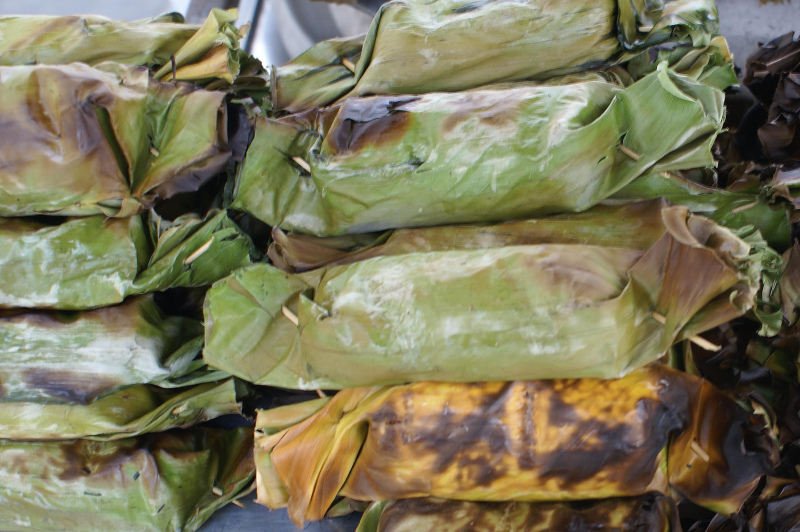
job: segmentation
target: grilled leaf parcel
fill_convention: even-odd
[[[707,381],[655,364],[615,380],[575,379],[564,380],[467,383],[426,382],[397,386],[347,389],[330,398],[259,412],[256,433],[257,501],[272,508],[286,507],[295,524],[321,519],[339,496],[361,501],[381,501],[425,497],[481,501],[555,501],[637,496],[653,491],[685,497],[695,503],[723,513],[736,512],[771,467],[773,446],[762,423]]]
[[[333,107],[277,119],[258,119],[254,137],[237,180],[233,207],[248,212],[272,226],[317,235],[333,235],[374,231],[391,228],[466,222],[497,221],[556,212],[585,211],[637,178],[649,173],[714,165],[709,151],[724,118],[723,92],[674,73],[663,66],[626,89],[609,82],[594,81],[555,86],[527,86],[413,96],[351,98]]]
[[[681,207],[665,207],[649,218],[650,228],[636,236],[652,235],[652,242],[629,248],[605,246],[619,242],[587,239],[586,245],[566,244],[517,245],[537,239],[536,224],[519,223],[510,244],[501,228],[495,240],[489,230],[482,240],[455,237],[436,251],[381,256],[292,275],[264,263],[241,269],[212,286],[205,299],[205,359],[208,364],[255,383],[298,389],[331,389],[424,380],[465,381],[588,377],[615,378],[661,357],[672,344],[737,317],[753,307],[764,269],[774,267],[754,233],[750,245],[728,230]],[[539,236],[554,237],[558,223],[543,222]],[[475,228],[455,228],[452,235],[467,234]],[[582,216],[577,216],[572,227],[582,226]],[[563,232],[569,236],[568,223],[561,221]]]
[[[156,78],[163,80],[194,80],[222,79],[231,83],[239,72],[239,41],[243,35],[232,25],[238,17],[237,10],[212,9],[205,23],[201,26],[184,23],[183,15],[173,13],[152,19],[129,22],[94,15],[74,16],[0,16],[0,34],[4,35],[0,47],[0,65],[6,66],[40,64],[53,65],[81,62],[93,66],[108,61],[157,69]]]
[[[385,3],[375,17],[366,37],[322,41],[289,63],[274,70],[273,109],[280,111],[296,112],[332,103],[344,95],[387,94],[414,94],[443,91],[459,91],[499,82],[526,80],[546,80],[565,75],[607,68],[622,62],[637,60],[631,74],[639,73],[651,53],[721,88],[736,83],[727,46],[716,34],[718,30],[717,10],[713,0],[634,2],[607,0],[590,3],[570,1],[548,3],[534,0],[482,2],[467,0],[447,0],[435,2],[409,0]],[[669,42],[670,50],[661,51],[659,46]]]
[[[108,63],[97,68],[75,63],[62,66],[47,65],[0,67],[0,112],[4,117],[0,130],[3,141],[0,150],[4,170],[0,174],[0,216],[19,216],[36,214],[130,216],[152,205],[156,199],[194,190],[226,165],[231,154],[228,148],[225,93],[200,90],[185,83],[161,83],[150,78],[146,69]]]
[[[365,512],[356,532],[416,532],[424,530],[450,531],[471,530],[476,532],[513,531],[544,532],[554,530],[573,531],[588,530],[600,532],[632,531],[677,532],[681,530],[673,502],[668,498],[657,493],[650,493],[639,497],[612,499],[589,503],[583,501],[579,504],[568,503],[477,502],[434,499],[411,499],[374,503]]]
[[[0,247],[4,252],[0,257],[0,308],[49,308],[69,310],[94,308],[120,303],[126,296],[163,290],[172,287],[189,287],[209,284],[227,275],[237,268],[251,263],[252,242],[223,211],[212,211],[204,218],[187,214],[171,223],[152,216],[150,224],[140,216],[106,219],[100,216],[67,219],[52,226],[53,218],[0,218]]]
[[[248,492],[254,476],[252,428],[243,427],[232,431],[197,428],[153,434],[110,442],[81,440],[65,442],[0,442],[0,528],[7,531],[46,530],[96,531],[100,532],[133,530],[162,531],[196,530],[214,511]]]
[[[198,356],[202,346],[202,323],[188,318],[166,315],[155,303],[152,296],[139,296],[117,306],[82,312],[26,311],[5,311],[0,317],[0,432],[5,439],[48,440],[80,438],[117,439],[137,434],[186,426],[222,415],[241,412],[241,401],[247,390],[224,372],[209,369]]]

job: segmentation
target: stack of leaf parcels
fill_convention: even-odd
[[[180,299],[250,263],[254,252],[250,238],[220,209],[169,209],[177,215],[163,218],[153,206],[177,195],[194,192],[230,169],[238,140],[228,137],[239,111],[228,105],[233,93],[249,89],[237,79],[248,60],[238,46],[240,35],[232,25],[238,14],[215,10],[201,27],[189,25],[174,16],[131,24],[94,17],[0,17],[0,114],[0,269],[0,530],[196,530],[218,508],[246,492],[253,482],[252,428],[225,430],[194,425],[223,415],[241,413],[246,385],[202,362],[203,324]]]
[[[781,256],[790,243],[789,204],[771,205],[758,189],[719,191],[698,179],[714,172],[713,148],[725,120],[723,89],[736,83],[726,43],[717,33],[717,11],[712,1],[593,2],[409,0],[384,3],[365,38],[324,41],[271,73],[271,114],[256,119],[254,135],[232,188],[232,206],[273,227],[268,264],[252,264],[215,283],[206,296],[204,361],[255,384],[319,392],[319,399],[260,411],[256,423],[257,500],[271,508],[286,508],[296,525],[365,508],[360,530],[522,530],[678,530],[693,510],[728,517],[744,510],[763,491],[765,475],[775,472],[779,441],[768,403],[720,389],[687,362],[686,353],[721,351],[720,342],[703,337],[741,320],[766,337],[781,328]]]
[[[362,510],[359,531],[498,530],[789,530],[800,525],[800,389],[797,364],[800,347],[800,244],[792,243],[792,223],[798,221],[796,137],[796,41],[784,36],[752,57],[753,74],[769,91],[760,97],[762,161],[722,158],[728,144],[724,90],[737,83],[713,0],[436,0],[396,0],[382,5],[366,36],[321,42],[285,65],[266,71],[240,48],[235,13],[215,10],[201,27],[170,15],[147,21],[119,22],[97,17],[0,17],[0,362],[0,530],[193,530],[217,508],[256,487],[259,503],[286,510],[296,524]],[[254,428],[210,429],[211,418],[251,411],[258,404]]]

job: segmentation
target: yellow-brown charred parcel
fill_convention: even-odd
[[[766,262],[763,240],[755,233],[744,239],[705,218],[688,213],[685,208],[657,204],[651,213],[630,211],[631,247],[620,247],[624,238],[600,237],[603,225],[587,227],[588,215],[503,226],[420,230],[407,246],[372,248],[376,256],[291,275],[264,263],[243,268],[212,286],[205,299],[205,362],[253,383],[298,389],[336,389],[429,380],[457,382],[576,377],[615,378],[660,358],[672,345],[741,315],[754,306]],[[614,221],[604,227],[613,233]]]
[[[575,379],[564,380],[469,383],[418,383],[400,386],[347,389],[330,398],[259,412],[256,435],[256,456],[258,501],[272,508],[287,507],[294,523],[322,519],[339,496],[361,501],[384,501],[425,497],[480,501],[557,501],[637,496],[653,491],[679,496],[722,513],[736,512],[771,466],[771,443],[761,422],[712,385],[696,377],[656,364],[615,380]]]
[[[477,502],[436,499],[411,499],[374,503],[366,510],[356,532],[386,532],[453,531],[470,530],[476,532],[511,532],[516,531],[537,532],[559,531],[564,532],[584,532],[588,530],[595,532],[679,532],[681,528],[674,503],[667,497],[654,492],[638,497],[609,499],[600,501],[572,503]]]

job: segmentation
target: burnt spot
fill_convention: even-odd
[[[410,122],[410,113],[403,109],[403,106],[417,100],[417,97],[375,97],[371,98],[357,99],[345,103],[341,108],[338,115],[336,126],[328,132],[327,141],[334,152],[357,151],[369,145],[378,146],[395,142],[406,134]]]
[[[62,370],[55,371],[41,368],[31,368],[23,372],[22,377],[27,387],[32,391],[37,391],[59,400],[75,404],[87,404],[100,394],[121,384],[108,378],[104,378],[88,373],[69,372]]]
[[[123,444],[119,443],[100,442],[85,440],[78,440],[72,443],[61,444],[63,468],[58,476],[60,480],[67,482],[92,476],[97,477],[120,471],[122,466],[136,451],[136,443]]]

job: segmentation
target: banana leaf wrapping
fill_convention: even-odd
[[[424,530],[444,532],[466,530],[477,532],[547,532],[553,530],[572,532],[587,531],[608,532],[631,531],[677,532],[681,530],[675,505],[669,498],[657,493],[652,493],[636,498],[611,499],[578,505],[567,503],[474,502],[433,499],[413,499],[376,503],[367,509],[356,532],[416,532]]]
[[[480,501],[555,501],[637,496],[653,491],[675,494],[719,512],[735,513],[771,467],[771,439],[762,433],[763,425],[729,397],[702,379],[655,364],[615,380],[574,379],[568,380],[466,383],[426,382],[400,386],[347,389],[330,398],[259,412],[256,427],[256,482],[259,502],[273,508],[288,507],[289,515],[299,527],[306,520],[320,520],[339,495],[359,501],[380,501],[425,497]]]
[[[224,211],[211,211],[204,220],[190,214],[179,218],[171,224],[157,220],[152,227],[139,216],[109,219],[99,216],[69,219],[56,226],[35,219],[17,218],[0,218],[0,270],[0,308],[46,308],[77,310],[107,306],[121,302],[126,296],[158,291],[173,287],[189,287],[209,284],[227,275],[237,268],[251,263],[252,242],[227,216]]]
[[[176,12],[153,19],[129,22],[94,15],[74,16],[0,16],[0,65],[6,66],[40,64],[57,65],[79,62],[94,66],[107,61],[157,69],[156,78],[162,80],[173,80],[173,57],[175,62],[175,79],[196,81],[211,78],[222,79],[232,84],[239,71],[239,41],[243,35],[232,25],[238,18],[237,10],[213,9],[202,26],[186,24],[183,17]]]
[[[33,441],[40,440],[63,440],[80,438],[102,440],[114,440],[147,433],[187,427],[227,414],[240,414],[242,410],[241,400],[247,393],[245,386],[232,378],[222,381],[205,383],[183,388],[166,389],[153,385],[139,384],[115,389],[85,402],[78,400],[66,402],[62,399],[14,400],[0,401],[0,432],[4,439]],[[78,394],[82,389],[77,385],[73,390],[64,386],[60,389],[66,393]]]
[[[466,222],[498,221],[556,212],[581,211],[592,207],[638,177],[647,173],[713,165],[709,149],[721,126],[724,113],[721,91],[668,71],[662,64],[657,71],[624,89],[613,83],[594,81],[565,85],[476,90],[457,94],[438,93],[415,96],[351,98],[337,106],[279,119],[258,119],[254,138],[238,176],[233,207],[250,213],[269,225],[319,236],[375,231],[391,228]],[[309,166],[310,176],[298,161]]]
[[[364,36],[345,39],[330,39],[316,44],[284,65],[272,68],[271,99],[273,114],[296,113],[331,104],[355,85],[354,64],[358,63],[364,40]],[[717,34],[705,45],[667,43],[653,47],[638,53],[626,54],[613,65],[604,64],[597,69],[590,69],[570,74],[555,76],[539,82],[527,80],[526,84],[540,83],[561,84],[577,81],[600,80],[614,81],[626,86],[654,71],[660,63],[666,61],[670,69],[721,90],[738,83],[733,67],[733,60],[726,40]]]
[[[204,359],[208,364],[254,383],[301,389],[331,389],[424,380],[469,381],[589,377],[615,378],[661,357],[673,343],[735,318],[753,306],[761,285],[763,255],[755,234],[750,245],[728,230],[677,206],[660,210],[662,229],[653,223],[653,243],[646,250],[595,245],[555,244],[504,246],[506,235],[468,243],[455,249],[374,257],[368,260],[291,275],[264,263],[241,269],[212,286],[205,299],[205,336]]]
[[[704,77],[713,83],[730,85],[736,83],[727,46],[719,40],[711,42],[718,30],[717,8],[712,0],[636,2],[605,0],[591,3],[571,1],[546,3],[537,0],[482,2],[467,0],[447,0],[435,2],[409,0],[385,3],[376,15],[366,36],[347,39],[333,39],[319,43],[287,64],[274,70],[272,87],[273,109],[292,113],[329,104],[346,95],[385,94],[414,94],[443,91],[460,91],[498,82],[525,80],[544,80],[573,73],[606,68],[636,58],[639,71],[649,50],[669,40],[681,49],[659,55],[676,63],[683,58],[680,68],[707,71]],[[715,50],[712,57],[698,60],[710,44]],[[687,48],[696,48],[698,52],[688,52]]]
[[[110,390],[135,384],[153,384],[167,388],[221,380],[228,376],[222,372],[208,370],[201,360],[195,360],[202,347],[202,323],[188,318],[167,315],[156,305],[151,296],[140,296],[129,299],[117,306],[84,312],[12,311],[0,316],[0,401],[14,401],[87,402]]]
[[[225,93],[202,90],[185,83],[161,83],[150,78],[147,69],[108,63],[97,68],[76,63],[63,66],[22,66],[0,67],[0,113],[5,118],[0,126],[2,170],[0,174],[0,216],[20,216],[36,214],[130,216],[152,205],[155,200],[194,190],[226,165],[231,155],[228,145]]]
[[[756,228],[772,248],[780,250],[788,248],[791,243],[791,226],[788,209],[785,205],[769,203],[761,191],[734,191],[706,186],[671,172],[665,172],[640,177],[613,194],[606,202],[613,203],[649,200],[663,198],[673,203],[685,206],[691,211],[710,218],[720,224],[733,229],[743,229],[749,226]]]
[[[30,530],[113,531],[179,531],[196,530],[214,511],[249,491],[254,476],[252,428],[243,428],[227,431],[200,428],[149,435],[110,442],[80,440],[67,442],[0,442],[0,528],[9,532]],[[219,496],[211,490],[221,490]]]

